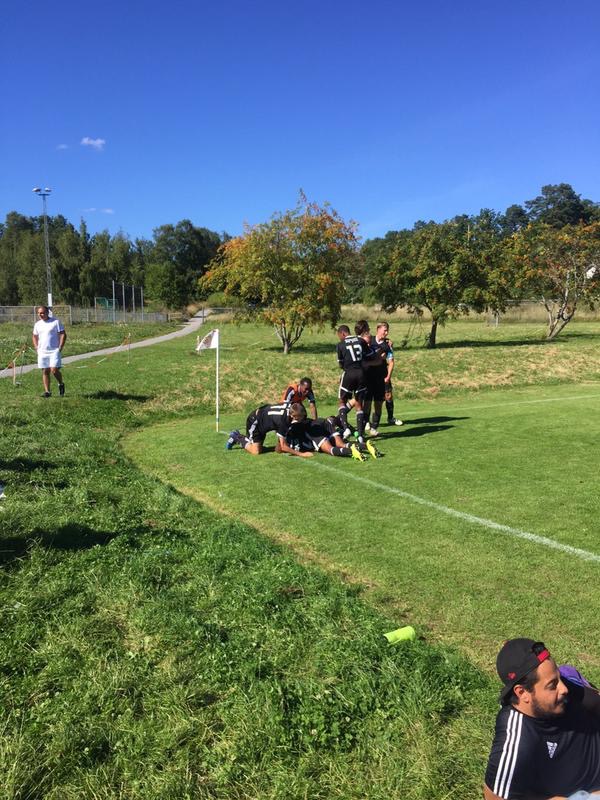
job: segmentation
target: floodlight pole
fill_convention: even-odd
[[[51,189],[47,187],[43,190],[40,188],[34,188],[32,191],[42,198],[43,206],[44,243],[45,249],[46,279],[47,277],[47,304],[49,309],[51,309],[53,304],[52,299],[52,281],[50,259],[49,241],[47,215],[47,202],[46,198],[51,194]]]

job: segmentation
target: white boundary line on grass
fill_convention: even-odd
[[[487,404],[479,405],[473,404],[469,406],[454,406],[445,402],[442,404],[446,407],[452,410],[459,411],[501,408],[508,406],[512,406],[532,404],[550,403],[564,401],[587,400],[600,399],[600,394],[584,395],[545,398],[537,399],[512,401],[501,403]]]
[[[368,478],[338,469],[311,459],[309,463],[315,467],[335,473],[345,479],[350,479],[400,497],[414,503],[443,513],[473,524],[479,525],[503,534],[526,540],[545,547],[560,551],[569,555],[591,562],[600,563],[600,555],[559,542],[549,538],[505,525],[442,505],[433,501],[422,498],[391,486],[379,483]]]

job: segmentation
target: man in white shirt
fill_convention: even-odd
[[[38,356],[38,366],[42,371],[42,375],[44,391],[43,397],[47,398],[51,396],[50,387],[50,373],[58,380],[60,397],[65,395],[65,387],[60,370],[61,364],[61,353],[67,337],[64,327],[59,319],[51,316],[47,306],[38,306],[37,311],[38,319],[33,328],[32,341]]]

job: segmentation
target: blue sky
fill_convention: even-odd
[[[538,195],[543,184],[568,182],[584,197],[600,201],[600,4],[597,0],[504,2],[432,0],[428,2],[333,0],[290,2],[173,0],[169,2],[33,2],[12,5],[3,18],[0,48],[3,112],[0,127],[0,220],[12,209],[31,216],[41,212],[41,201],[30,192],[34,186],[50,186],[49,214],[61,213],[76,225],[83,216],[91,229],[151,237],[153,228],[188,217],[196,225],[233,234],[295,204],[300,187],[312,201],[331,203],[344,217],[357,220],[364,239],[407,226],[419,219],[440,220],[486,207],[500,210]]]

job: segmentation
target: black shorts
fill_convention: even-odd
[[[250,443],[254,443],[263,444],[267,434],[259,430],[259,422],[255,410],[248,415],[246,422],[246,432]]]
[[[367,386],[366,395],[366,400],[377,401],[383,401],[385,397],[386,386],[385,377],[388,371],[377,368],[366,369],[366,382]]]
[[[327,423],[328,422],[322,423],[313,422],[308,425],[305,438],[311,442],[315,451],[319,450],[324,441],[328,440],[330,435]]]
[[[344,371],[340,382],[338,395],[340,400],[345,402],[354,396],[361,401],[366,391],[366,386],[364,372],[362,369],[352,369]]]
[[[303,426],[301,431],[296,434],[292,429],[286,437],[287,444],[293,449],[300,452],[310,452],[314,451],[318,452],[324,441],[328,440],[329,436],[325,426],[321,424],[313,423],[307,427]]]
[[[342,429],[341,422],[337,416],[328,416],[324,421],[325,428],[329,437],[332,437],[338,434],[341,435]]]

